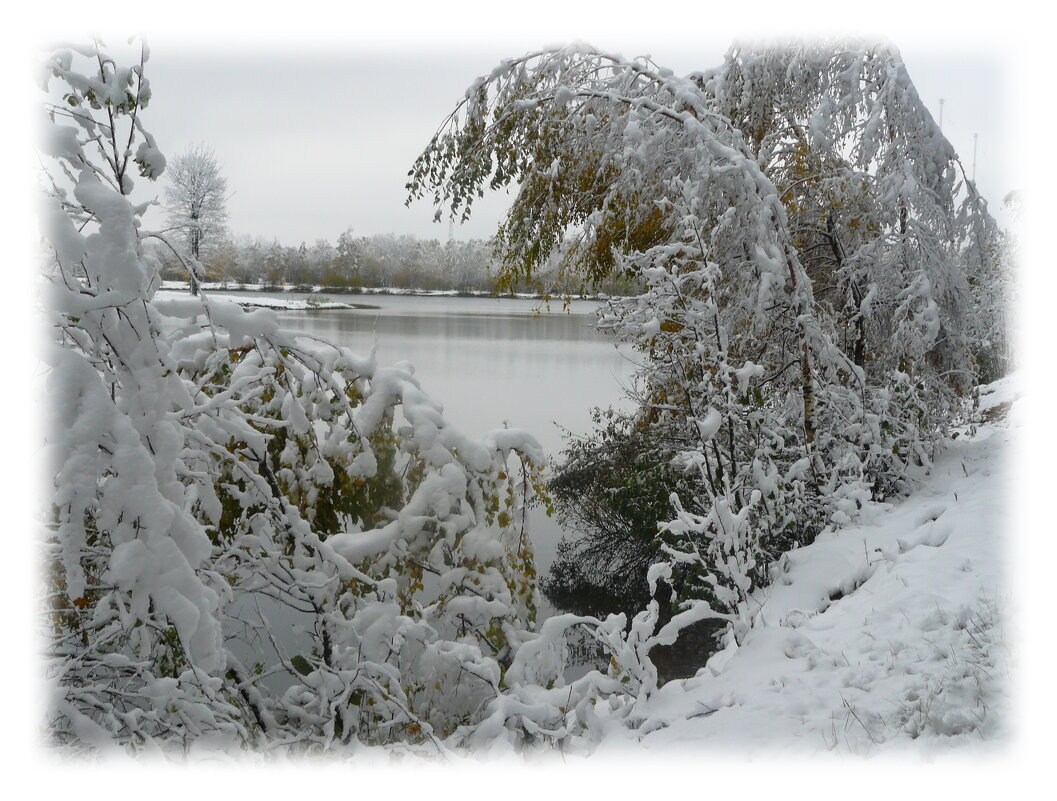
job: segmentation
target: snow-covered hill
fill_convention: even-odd
[[[615,726],[595,753],[610,752],[633,741],[658,752],[705,745],[736,750],[851,751],[859,754],[907,747],[917,751],[984,743],[1002,737],[1008,729],[1008,683],[1010,652],[1001,621],[1010,596],[1005,526],[1007,450],[1021,419],[1015,405],[1006,413],[1015,392],[1011,378],[982,389],[980,421],[949,443],[918,490],[898,504],[870,507],[859,524],[831,533],[785,557],[783,576],[759,595],[758,623],[740,646],[732,644],[714,656],[694,678],[665,685],[648,703],[636,729]]]

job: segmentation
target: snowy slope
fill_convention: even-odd
[[[788,554],[782,576],[761,594],[756,626],[741,645],[731,644],[693,678],[665,685],[647,704],[636,729],[615,726],[596,753],[604,753],[632,741],[667,754],[676,748],[725,747],[742,753],[763,750],[872,752],[903,748],[926,751],[989,741],[1006,733],[1009,655],[1000,620],[1010,595],[1004,527],[1008,446],[1021,421],[1016,405],[1008,414],[962,431],[944,450],[920,488],[898,505],[868,508],[862,523],[820,537],[814,544]],[[1008,380],[982,390],[981,415],[993,419],[1014,393]]]

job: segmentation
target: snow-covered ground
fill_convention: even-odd
[[[859,754],[898,750],[929,753],[951,747],[992,745],[1009,733],[1009,643],[1002,620],[1010,601],[1012,580],[1007,571],[1007,449],[1021,422],[1018,406],[1004,407],[1015,395],[1011,378],[982,390],[980,422],[974,431],[967,427],[945,448],[921,487],[898,505],[873,505],[858,524],[823,536],[811,545],[786,555],[783,576],[760,594],[757,624],[740,646],[731,643],[691,679],[666,684],[649,701],[635,729],[615,725],[595,754],[610,754],[632,742],[657,753],[723,748],[740,753],[841,751]]]
[[[228,302],[234,302],[246,308],[267,308],[281,310],[290,310],[345,309],[358,308],[355,304],[344,303],[327,300],[315,300],[293,299],[262,293],[258,296],[251,298],[222,295],[210,295],[213,300],[221,298]],[[163,288],[157,291],[155,298],[161,300],[180,298],[188,298],[187,289],[182,290],[169,288],[164,285],[176,282],[163,282]]]

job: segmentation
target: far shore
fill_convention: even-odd
[[[283,294],[287,293],[333,295],[397,295],[423,297],[449,297],[494,299],[499,298],[511,298],[525,300],[578,300],[604,302],[615,296],[603,293],[564,295],[556,293],[548,297],[538,293],[519,293],[509,292],[498,294],[484,290],[447,290],[383,287],[337,287],[317,285],[268,285],[257,283],[218,282],[205,282],[199,285],[206,291],[223,292],[252,292],[264,294]],[[306,308],[378,308],[374,306],[354,303],[310,304]],[[189,291],[189,283],[185,281],[162,281],[162,290]]]

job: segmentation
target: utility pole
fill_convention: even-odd
[[[942,131],[943,125],[943,117],[944,105],[946,101],[944,98],[939,98],[939,125],[940,131]]]

